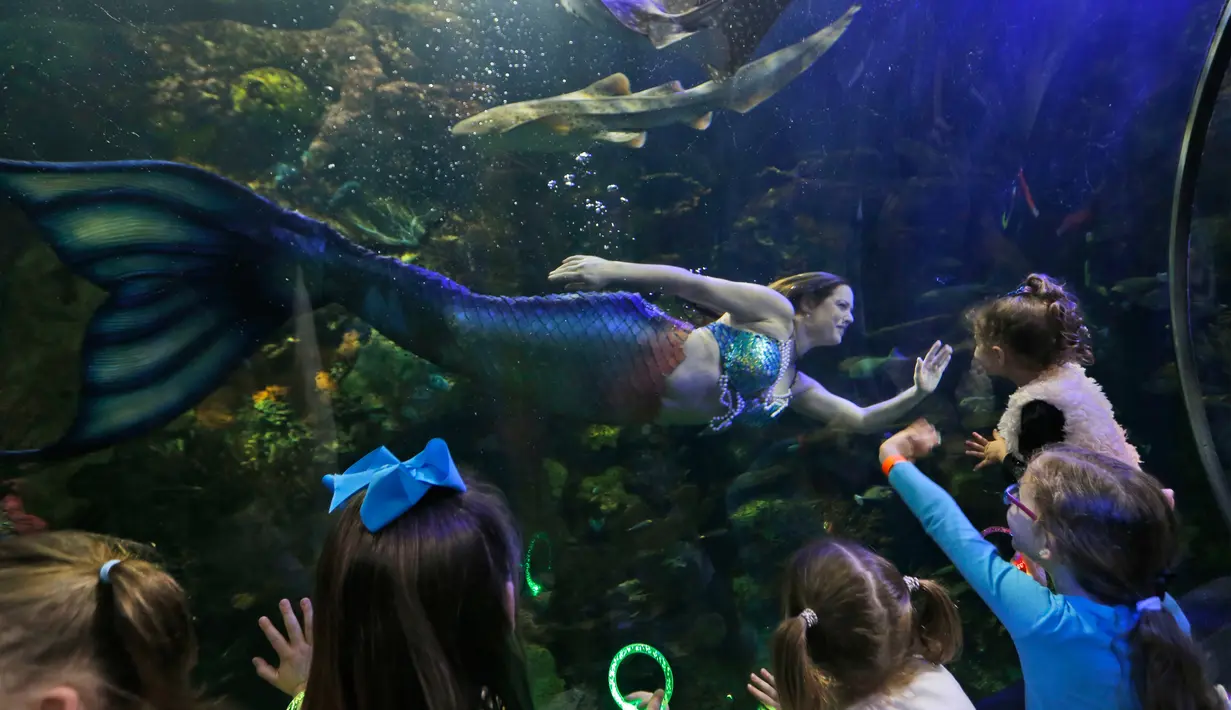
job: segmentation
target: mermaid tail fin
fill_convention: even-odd
[[[285,209],[224,178],[190,166],[154,161],[67,164],[0,161],[0,196],[13,200],[37,226],[41,236],[72,271],[110,294],[89,323],[82,348],[83,372],[76,417],[62,439],[44,448],[1,452],[0,456],[54,457],[75,455],[102,448],[166,424],[202,400],[291,315],[301,287],[311,308],[338,302],[406,350],[473,380],[481,391],[514,397],[544,412],[597,422],[628,423],[654,420],[669,375],[684,357],[684,343],[691,328],[631,293],[553,295],[544,297],[498,297],[476,294],[437,273],[376,254],[350,242],[326,224]]]
[[[76,417],[62,439],[44,448],[0,452],[0,456],[59,457],[99,449],[166,424],[206,397],[291,314],[295,279],[290,269],[278,274],[276,240],[268,238],[265,250],[258,235],[272,229],[289,214],[262,198],[208,172],[184,165],[151,161],[65,164],[0,161],[0,193],[18,204],[67,267],[110,293],[89,322],[82,347],[82,380]]]

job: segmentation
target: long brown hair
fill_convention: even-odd
[[[1078,447],[1056,446],[1045,449],[1032,460],[1023,478],[1023,487],[1032,495],[1039,526],[1048,537],[1048,544],[1085,592],[1101,604],[1134,608],[1141,601],[1165,595],[1166,580],[1181,554],[1176,514],[1157,479],[1122,461]],[[1200,649],[1184,631],[1166,608],[1142,611],[1128,638],[1132,676],[1143,710],[1213,710],[1224,707],[1205,671]]]
[[[879,692],[885,692],[908,683],[917,669],[911,659],[918,655],[935,664],[948,663],[958,656],[962,642],[961,618],[943,586],[933,580],[917,580],[916,591],[891,562],[856,543],[827,539],[812,543],[795,553],[788,564],[783,594],[785,620],[779,624],[771,639],[772,670],[783,710],[836,710]],[[810,627],[800,615],[806,608],[816,613],[816,623]]]
[[[189,680],[197,659],[197,644],[185,593],[179,584],[158,566],[142,558],[135,543],[85,533],[60,531],[0,540],[0,668],[18,684],[57,683],[57,679],[83,673],[95,679],[106,710],[189,710],[198,707],[198,697]],[[108,569],[107,582],[100,577],[102,566],[112,560],[120,560]]]
[[[1033,273],[1027,276],[1018,291],[973,308],[966,316],[978,341],[1008,349],[1031,364],[1041,368],[1071,362],[1088,365],[1094,362],[1089,333],[1078,301],[1061,284],[1044,274]]]
[[[849,286],[848,282],[841,277],[830,273],[817,271],[797,274],[779,279],[771,283],[768,287],[780,293],[788,299],[798,311],[801,307],[812,307],[823,302],[831,296],[836,289],[842,286]]]
[[[524,656],[506,607],[508,582],[518,580],[520,544],[506,504],[497,490],[467,479],[467,492],[432,488],[414,507],[374,535],[365,528],[359,514],[365,493],[356,494],[338,514],[318,562],[316,579],[314,649],[302,710],[470,710],[481,707],[481,696],[493,697],[508,710],[532,710]]]

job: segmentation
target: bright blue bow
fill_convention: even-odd
[[[323,482],[333,493],[329,513],[333,512],[355,494],[366,487],[367,493],[360,509],[361,520],[370,532],[376,533],[411,508],[433,487],[439,486],[465,493],[466,487],[452,459],[446,443],[442,439],[434,438],[426,446],[422,452],[404,463],[382,446],[369,453],[341,474],[324,475]]]

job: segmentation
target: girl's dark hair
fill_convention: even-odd
[[[842,286],[849,286],[848,282],[841,277],[830,273],[817,271],[802,273],[776,280],[768,287],[784,295],[797,310],[802,307],[812,307],[823,302],[831,296],[836,289]]]
[[[197,644],[185,593],[178,583],[158,566],[137,556],[137,544],[87,533],[60,531],[0,540],[0,664],[7,678],[21,685],[52,684],[79,671],[97,677],[102,706],[107,710],[190,710],[201,705],[189,679],[197,658]],[[109,560],[120,560],[109,569],[109,582],[102,582],[99,571]]]
[[[902,574],[888,560],[853,542],[827,539],[812,543],[794,554],[787,566],[783,597],[785,620],[780,623],[771,639],[772,670],[783,710],[837,710],[876,693],[889,691],[909,683],[919,667],[912,660],[916,655],[936,664],[948,663],[958,656],[962,642],[961,618],[942,584],[929,580],[918,580],[918,590],[911,592]],[[799,614],[809,608],[817,615],[817,623],[809,628]]]
[[[507,609],[508,584],[517,584],[521,545],[504,499],[496,489],[467,479],[466,493],[440,488],[431,489],[412,509],[373,535],[360,520],[360,508],[366,492],[355,495],[338,514],[318,562],[315,595],[314,650],[302,710],[474,710],[486,706],[481,697],[495,698],[507,710],[533,710],[522,648]]]
[[[977,340],[1006,348],[1030,363],[1042,368],[1069,362],[1087,365],[1094,363],[1089,332],[1077,300],[1059,283],[1044,274],[1028,275],[1018,291],[976,307],[967,316]]]
[[[1102,604],[1134,608],[1140,601],[1164,595],[1167,577],[1178,562],[1180,547],[1177,517],[1158,480],[1125,462],[1078,447],[1056,446],[1045,449],[1033,458],[1023,478],[1023,486],[1031,493],[1042,531],[1048,536],[1048,544],[1074,576],[1081,588]],[[1143,611],[1128,637],[1132,675],[1143,710],[1216,710],[1224,706],[1206,672],[1199,647],[1180,627],[1174,617],[1165,609]]]

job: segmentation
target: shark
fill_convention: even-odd
[[[662,49],[705,29],[715,28],[728,0],[683,0],[686,4],[678,8],[673,6],[681,4],[681,0],[560,0],[561,6],[569,13],[596,27],[603,28],[620,26],[646,37],[656,49]]]
[[[862,6],[855,4],[831,24],[801,41],[744,65],[728,77],[713,79],[686,90],[677,80],[632,94],[628,76],[616,72],[578,91],[494,107],[460,121],[450,129],[454,136],[480,136],[497,148],[518,152],[550,152],[578,150],[602,141],[631,148],[644,147],[648,129],[679,123],[701,131],[710,127],[713,111],[724,109],[745,114],[770,98],[810,67],[840,39]]]
[[[699,33],[704,41],[699,47],[699,59],[713,80],[728,76],[751,59],[762,40],[793,0],[558,0],[564,10],[600,30],[624,32],[631,31],[648,39],[655,49],[662,49]]]

